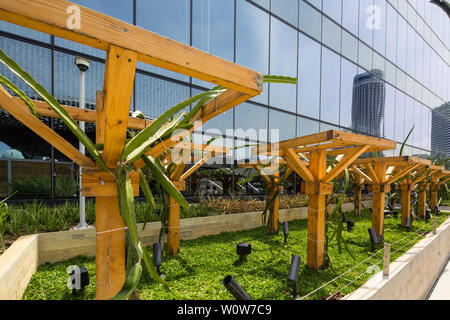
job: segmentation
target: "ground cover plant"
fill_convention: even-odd
[[[347,218],[354,220],[356,224],[352,232],[343,232],[354,260],[345,249],[339,254],[336,242],[331,242],[328,249],[332,267],[318,271],[310,270],[305,264],[306,257],[307,219],[289,222],[289,235],[287,245],[284,244],[283,234],[269,235],[261,232],[261,228],[250,230],[204,237],[181,242],[181,250],[179,256],[169,257],[164,255],[161,270],[169,284],[168,288],[152,280],[145,272],[136,288],[141,299],[233,299],[221,282],[226,275],[232,275],[253,299],[292,299],[292,289],[286,280],[292,253],[302,257],[298,288],[299,296],[304,296],[341,274],[340,278],[304,299],[313,299],[336,298],[350,293],[360,286],[377,271],[382,268],[382,245],[376,248],[379,253],[370,259],[372,254],[367,229],[371,227],[371,214],[369,210],[363,210],[361,217],[355,217],[353,213],[347,213]],[[23,299],[95,299],[95,259],[86,257],[77,257],[67,261],[40,266],[37,273],[33,276],[24,295]],[[391,261],[395,260],[423,237],[425,233],[430,232],[432,227],[432,219],[427,223],[423,220],[414,220],[411,233],[400,227],[400,217],[388,217],[385,221],[385,241],[392,244],[391,251]],[[68,275],[65,269],[70,265],[84,265],[90,273],[91,281],[83,297],[73,297],[65,285]],[[236,253],[236,245],[240,242],[251,242],[252,252],[245,262],[240,262]],[[439,224],[448,218],[448,214],[442,213],[437,217]],[[330,221],[336,223],[341,219],[340,215],[330,216]],[[359,267],[357,263],[369,259]],[[342,273],[354,267],[354,269],[344,274]],[[354,279],[353,283],[347,286]]]

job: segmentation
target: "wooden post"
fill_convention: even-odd
[[[104,143],[103,157],[108,167],[115,168],[125,141],[127,126],[137,58],[137,53],[113,46],[111,46],[108,52],[105,68],[105,72],[103,105],[97,111],[97,142]],[[102,300],[109,299],[119,292],[125,281],[125,226],[121,216],[117,196],[113,197],[97,196],[96,201],[96,283],[96,299]]]
[[[389,243],[385,243],[384,245],[383,264],[383,276],[389,276],[390,257],[390,250],[391,246]]]
[[[385,194],[388,190],[388,186],[383,183],[386,181],[386,163],[376,163],[374,170],[380,184],[376,184],[372,186],[373,196],[373,208],[372,227],[375,231],[380,240],[383,238],[384,228],[384,218],[385,198]]]
[[[168,227],[167,245],[168,251],[168,255],[178,255],[180,248],[180,206],[177,202],[173,197],[169,195],[169,200],[167,204],[169,206]]]
[[[355,216],[359,216],[361,215],[362,205],[362,186],[358,184],[358,185],[355,186],[354,191],[355,192],[354,197]]]
[[[411,190],[411,185],[404,183],[403,182],[400,186],[401,194],[401,209],[402,207],[401,224],[402,226],[406,226],[406,219],[411,217],[410,216],[410,212]]]
[[[269,226],[268,230],[269,234],[278,234],[279,220],[279,196],[277,196],[274,200],[270,208],[271,213],[269,222]],[[272,184],[268,186],[270,188],[269,193],[269,199],[272,199],[276,191],[276,187]],[[279,177],[279,172],[275,173],[275,177]],[[275,178],[277,182],[279,179]]]
[[[425,184],[421,183],[418,188],[419,189],[418,196],[418,214],[419,218],[425,218],[426,212],[426,189],[427,189]]]
[[[440,185],[437,183],[432,183],[430,187],[431,191],[430,200],[430,208],[433,212],[436,208],[438,203],[438,193]]]
[[[307,263],[310,268],[317,270],[322,266],[324,261],[325,219],[325,193],[321,192],[321,188],[310,188],[306,187],[308,195],[308,218],[307,229]],[[320,181],[326,174],[326,150],[315,150],[310,152],[310,171],[316,181]],[[305,183],[311,185],[312,183],[307,182]],[[318,182],[313,184],[317,186]]]

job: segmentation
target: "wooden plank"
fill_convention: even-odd
[[[303,179],[308,182],[312,182],[314,181],[314,177],[310,171],[299,157],[292,149],[293,148],[282,149],[284,155],[283,157],[289,166],[291,168]]]
[[[172,256],[178,254],[180,249],[180,206],[176,200],[170,195],[167,204],[169,207],[168,225],[167,242],[168,255]]]
[[[95,163],[62,137],[42,122],[30,112],[28,108],[23,105],[18,103],[2,90],[0,90],[0,107],[8,112],[36,134],[53,146],[66,156],[79,165],[85,168],[89,167],[93,168],[95,167]]]
[[[107,55],[107,63],[105,69],[105,76],[104,91],[106,96],[104,100],[105,102],[104,110],[105,118],[105,137],[103,157],[108,167],[115,167],[125,143],[128,117],[129,113],[134,81],[137,58],[136,52],[120,48],[115,46],[111,46]]]
[[[356,166],[355,165],[351,165],[350,168],[355,172],[356,172],[359,177],[364,178],[367,182],[371,183],[373,182],[372,178],[371,178]]]
[[[411,212],[410,214],[411,196],[411,185],[404,183],[403,182],[400,186],[401,195],[400,193],[401,201],[401,225],[405,227],[406,225],[406,218],[410,218]]]
[[[96,258],[96,300],[105,300],[109,299],[119,292],[125,281],[125,225],[121,217],[118,201],[118,197],[97,197],[96,200]]]
[[[81,43],[99,49],[108,50],[111,45],[129,49],[138,53],[138,60],[152,65],[240,91],[253,96],[262,93],[262,75],[259,73],[191,47],[98,12],[79,6],[81,22],[79,28],[69,29],[67,23],[70,13],[66,12],[67,8],[74,3],[62,0],[18,0],[14,1],[1,1],[0,6],[0,19],[29,28]]]
[[[104,101],[105,95],[103,91],[96,91],[96,105],[97,111],[95,114],[96,118],[95,122],[98,124],[102,124],[106,123],[106,114],[104,106]],[[99,144],[104,144],[105,140],[105,126],[103,125],[96,125],[96,143]]]
[[[417,168],[421,166],[421,164],[419,163],[417,163],[403,169],[398,172],[393,176],[392,176],[387,180],[386,184],[391,184],[404,177]]]
[[[307,234],[307,265],[314,270],[317,270],[322,267],[324,260],[325,236],[325,195],[321,194],[308,194],[308,211]],[[326,173],[326,150],[317,150],[311,152],[310,159],[310,169],[315,181],[319,181],[322,180]]]
[[[395,149],[396,147],[396,142],[391,140],[384,139],[370,136],[335,130],[331,130],[332,132],[332,137],[328,140],[332,140],[336,142],[343,142],[348,144],[365,145],[376,147],[380,150]]]
[[[427,194],[425,185],[421,185],[419,188],[418,197],[418,217],[424,219],[426,214],[426,194]]]
[[[329,171],[323,179],[323,182],[327,183],[334,179],[335,177],[347,167],[357,158],[369,148],[369,146],[365,145],[363,146],[353,148],[355,149],[350,153],[346,154],[338,163],[334,168]]]
[[[97,120],[97,111],[88,109],[83,109],[76,107],[61,105],[68,113],[74,120],[87,122],[90,123],[95,123]],[[54,118],[59,118],[55,112],[51,108],[48,104],[42,101],[36,100],[31,100],[35,106],[37,113],[41,116],[51,117]],[[132,117],[128,117],[128,128],[141,130],[153,122],[152,120],[138,118]],[[25,106],[23,100],[18,97],[12,97],[17,102]],[[99,107],[97,102],[97,110]]]
[[[378,185],[377,184],[378,188],[373,188],[373,206],[372,227],[375,231],[378,237],[382,239],[384,232],[384,219],[385,197],[385,190]],[[377,162],[374,169],[379,184],[384,184],[386,178],[385,177],[387,167],[385,163],[381,162]]]
[[[271,213],[269,223],[268,233],[271,234],[278,234],[279,222],[279,212],[280,200],[278,195],[274,200],[270,208]],[[271,199],[275,196],[276,188],[272,183],[268,185],[269,189],[269,199]],[[274,177],[275,182],[279,181],[280,180],[276,177],[279,177],[279,171],[274,174],[275,178]]]
[[[367,162],[364,166],[366,170],[368,175],[371,177],[373,185],[374,184],[378,184],[380,183],[373,167],[372,164],[368,163]]]
[[[106,172],[102,171],[96,171],[92,172],[88,170],[83,170],[83,177],[82,192],[83,196],[90,197],[96,197],[100,195],[103,197],[118,197],[117,184],[114,176]],[[130,176],[133,188],[133,193],[135,197],[139,196],[139,172],[132,172]]]
[[[185,172],[181,175],[180,180],[185,180],[192,174],[197,170],[205,163],[208,161],[208,158],[205,157],[201,159],[196,163],[192,166]]]
[[[430,187],[431,191],[430,192],[430,208],[433,212],[435,210],[438,205],[438,192],[440,188],[440,185],[438,184],[431,184]]]

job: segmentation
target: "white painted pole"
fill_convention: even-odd
[[[85,73],[88,69],[89,65],[89,61],[85,59],[80,58],[76,58],[75,63],[80,70],[79,77],[79,108],[85,109]],[[81,194],[82,182],[82,168],[80,165],[79,170],[79,187],[80,191],[79,198],[79,207],[80,221],[78,225],[75,229],[84,229],[89,227],[86,221],[85,204],[85,197]],[[85,146],[79,141],[79,151],[83,154],[85,154]],[[79,126],[84,133],[85,129],[85,122],[79,120]]]

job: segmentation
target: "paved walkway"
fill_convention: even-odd
[[[431,294],[429,297],[429,300],[450,300],[450,260],[449,260],[443,272],[440,277],[437,281],[436,285]]]

